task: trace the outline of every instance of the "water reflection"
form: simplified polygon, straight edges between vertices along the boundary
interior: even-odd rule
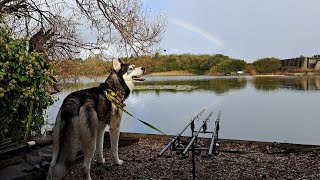
[[[297,90],[311,91],[315,91],[320,90],[320,78],[318,77],[302,77],[298,78],[293,78],[291,79],[287,78],[283,78],[281,81],[282,87],[285,88]]]
[[[320,77],[304,76],[306,77],[258,77],[252,78],[251,82],[257,90],[268,91],[272,91],[282,89],[287,89],[301,91],[315,91],[320,90]]]
[[[152,85],[155,86],[155,85],[159,86],[164,85],[162,86],[171,85],[184,85],[193,86],[197,88],[196,91],[200,90],[211,91],[215,92],[217,94],[222,94],[232,90],[242,89],[246,87],[247,82],[247,78],[243,77],[244,78],[215,78],[199,80],[179,80],[167,81],[169,80],[163,81],[147,81],[144,83],[139,84],[142,86],[148,86]],[[173,92],[177,91],[171,90],[169,91]],[[158,93],[160,93],[159,90]]]
[[[273,91],[278,89],[281,88],[281,78],[273,77],[256,77],[252,78],[251,82],[257,90],[268,91]]]

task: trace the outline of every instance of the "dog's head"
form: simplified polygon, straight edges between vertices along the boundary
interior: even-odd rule
[[[142,81],[146,80],[142,76],[144,73],[145,75],[146,69],[143,67],[135,67],[135,65],[131,64],[127,64],[123,63],[120,59],[115,59],[117,60],[113,60],[113,68],[116,73],[117,73],[118,77],[122,78],[131,91],[132,90],[134,86],[134,82]]]

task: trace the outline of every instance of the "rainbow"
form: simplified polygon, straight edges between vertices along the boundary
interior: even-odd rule
[[[185,21],[174,17],[169,17],[169,21],[176,25],[177,25],[186,29],[190,31],[198,34],[206,39],[211,42],[219,46],[223,46],[224,42],[217,37],[213,35],[209,32],[195,25],[190,22]]]

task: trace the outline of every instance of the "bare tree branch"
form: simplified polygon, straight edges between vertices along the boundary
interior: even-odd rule
[[[104,52],[105,51],[116,51],[119,55],[136,53],[136,55],[154,52],[162,38],[166,25],[166,18],[160,15],[154,16],[150,14],[148,9],[145,9],[140,0],[76,0],[72,1],[60,0],[0,0],[0,18],[4,17],[6,21],[18,36],[24,38],[29,41],[29,52],[34,51],[45,52],[48,59],[60,59],[71,58],[83,50]]]

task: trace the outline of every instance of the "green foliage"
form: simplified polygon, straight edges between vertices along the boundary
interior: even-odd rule
[[[254,62],[253,61],[253,66],[254,66],[257,72],[262,73],[271,73],[279,71],[281,67],[281,63],[279,59],[275,58],[262,58],[264,59],[260,59]]]
[[[53,84],[53,80],[49,77],[54,73],[54,71],[50,64],[47,62],[42,54],[35,52],[28,54],[26,41],[22,39],[13,39],[8,28],[1,26],[0,29],[0,104],[0,139],[3,138],[11,137],[17,140],[22,140],[25,136],[25,140],[31,135],[38,135],[44,122],[43,110],[53,103],[53,101],[49,93],[46,92],[47,85]]]
[[[214,55],[194,55],[188,54],[178,55],[172,54],[174,55],[161,55],[163,56],[158,55],[153,57],[145,56],[141,57],[138,59],[132,58],[124,59],[125,62],[131,62],[139,66],[145,66],[149,73],[155,72],[176,71],[187,71],[196,74],[204,74],[209,71],[214,67],[218,65],[221,66],[225,64],[227,66],[232,66],[226,69],[231,72],[235,72],[239,70],[243,70],[246,65],[246,62],[241,60],[235,60],[228,57],[220,54]],[[219,69],[220,67],[216,68]]]
[[[213,72],[228,73],[240,71],[244,70],[246,66],[246,62],[242,60],[227,59],[227,60],[220,61],[217,65],[211,68],[212,73]]]

